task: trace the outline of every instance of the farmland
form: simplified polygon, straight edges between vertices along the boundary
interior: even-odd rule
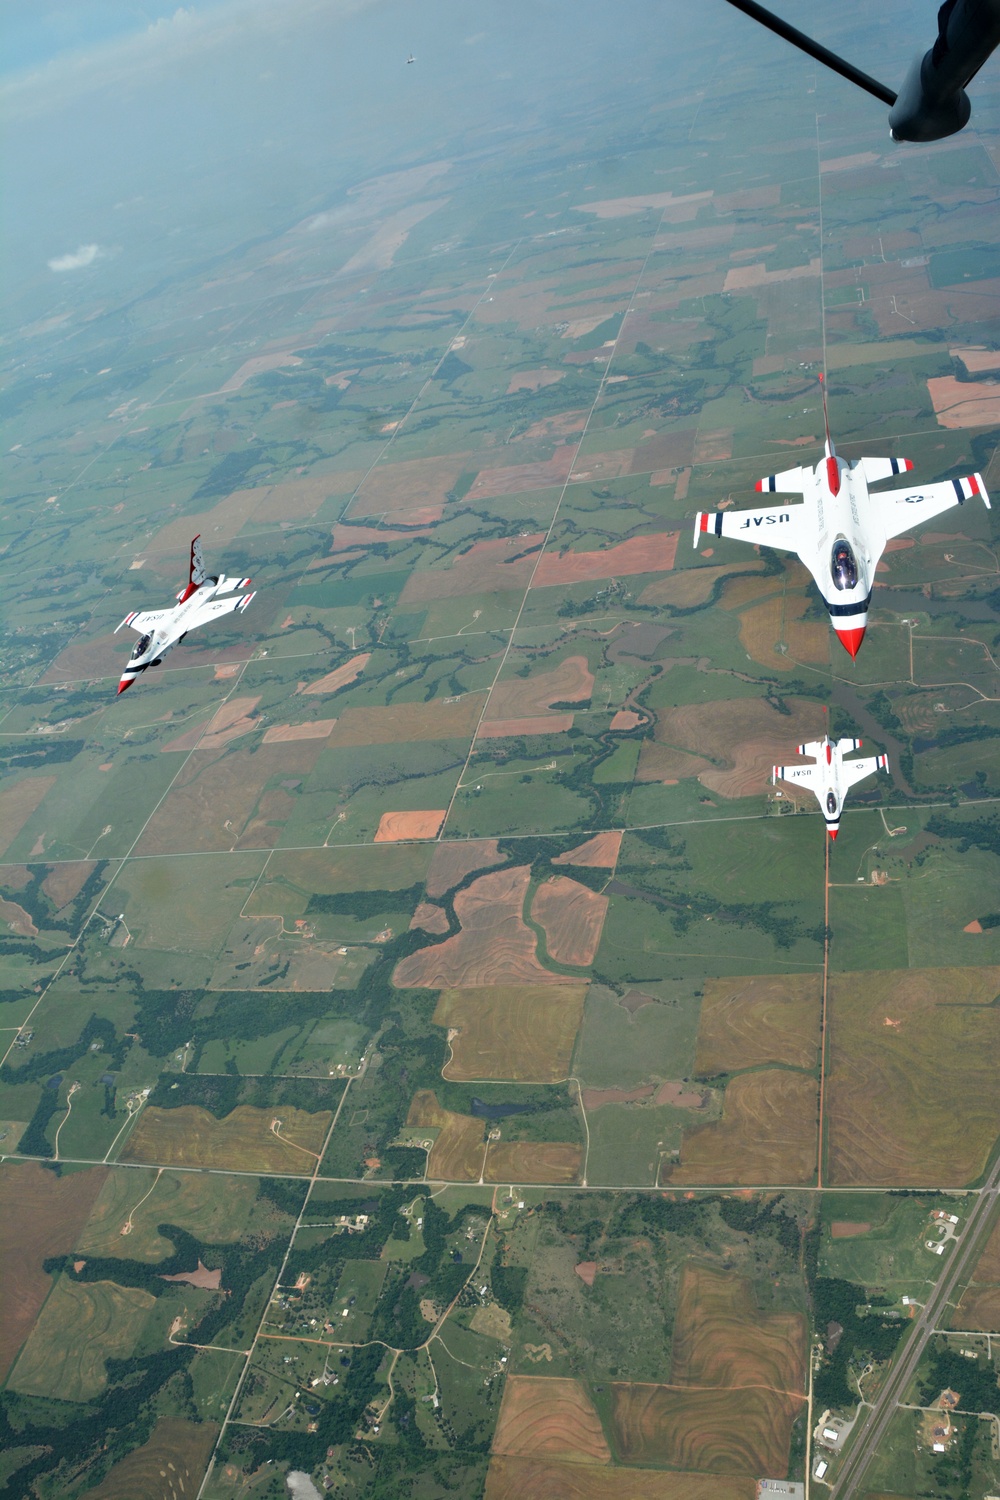
[[[296,5],[235,30],[200,12],[146,29],[131,13],[81,69],[65,27],[13,89],[14,184],[5,270],[0,747],[0,1199],[3,1257],[0,1500],[276,1500],[330,1493],[358,1500],[751,1500],[763,1475],[810,1487],[821,1410],[873,1401],[954,1251],[936,1237],[963,1234],[1000,1142],[1000,850],[996,516],[976,499],[891,541],[877,569],[864,648],[849,657],[795,554],[692,529],[696,511],[743,512],[764,475],[821,459],[825,367],[831,429],[845,460],[907,456],[920,487],[977,471],[997,490],[996,76],[975,78],[975,131],[926,150],[889,143],[882,113],[745,22],[721,41],[699,12],[548,4],[455,28],[424,7],[386,69],[384,14]],[[171,606],[198,531],[212,577],[253,578],[251,607],[193,631],[124,694],[114,691],[133,638],[121,617]],[[952,1450],[917,1453],[918,1416],[900,1413],[859,1493],[994,1493],[987,1425],[958,1413]],[[827,731],[889,756],[890,773],[853,787],[834,843],[814,801],[771,783],[772,768]],[[963,1341],[1000,1333],[1000,1230],[986,1224],[944,1317]],[[838,8],[834,44],[901,77],[911,6]],[[194,56],[209,64],[211,90],[177,89]],[[143,87],[108,92],[125,59]],[[52,238],[61,221],[93,244]],[[114,94],[120,130],[100,126]]]

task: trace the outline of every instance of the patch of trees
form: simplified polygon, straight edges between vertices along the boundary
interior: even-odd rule
[[[163,1074],[150,1097],[149,1103],[160,1108],[175,1108],[187,1105],[203,1108],[221,1120],[239,1105],[268,1109],[284,1106],[314,1112],[330,1107],[331,1099],[336,1099],[343,1086],[339,1081],[298,1078],[245,1077],[236,1073],[217,1074]]]
[[[47,1140],[45,1132],[52,1117],[60,1107],[58,1088],[43,1088],[32,1116],[20,1139],[17,1149],[19,1153],[28,1156],[52,1157],[54,1153],[54,1149]]]
[[[330,894],[315,894],[310,897],[305,914],[346,915],[361,919],[366,919],[389,912],[404,910],[412,911],[423,897],[423,884],[418,884],[405,889],[393,891],[383,890],[350,892]]]
[[[797,1221],[786,1213],[778,1204],[724,1197],[717,1200],[720,1217],[728,1227],[750,1235],[768,1234],[776,1238],[781,1247],[790,1254],[797,1255],[800,1247],[801,1233]]]
[[[494,1300],[515,1319],[522,1307],[528,1279],[528,1269],[523,1266],[508,1266],[503,1264],[501,1258],[502,1252],[498,1246],[491,1266],[490,1279]]]
[[[929,1367],[919,1387],[919,1400],[922,1405],[930,1405],[945,1388],[955,1391],[960,1395],[959,1407],[965,1412],[987,1412],[1000,1416],[1000,1390],[996,1365],[984,1358],[969,1360],[948,1345],[946,1340],[940,1338],[932,1342]]]
[[[973,846],[1000,857],[1000,817],[987,815],[968,820],[951,819],[935,813],[926,824],[927,831],[940,838],[959,841],[959,852],[964,854]]]
[[[67,739],[60,736],[48,738],[36,747],[26,748],[6,747],[0,750],[0,763],[9,769],[23,768],[36,769],[46,765],[58,764],[70,761],[84,748],[85,741]]]
[[[865,1288],[842,1279],[814,1276],[810,1288],[814,1320],[818,1335],[825,1340],[826,1350],[822,1363],[814,1378],[814,1398],[821,1406],[842,1407],[855,1404],[859,1396],[847,1379],[850,1364],[869,1360],[881,1362],[891,1359],[906,1326],[898,1316],[890,1319],[880,1314],[880,1309],[891,1307],[890,1299],[880,1296],[869,1296]],[[838,1325],[841,1331],[830,1333],[831,1325]]]

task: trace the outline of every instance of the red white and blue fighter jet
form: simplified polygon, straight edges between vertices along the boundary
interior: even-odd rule
[[[801,494],[804,503],[750,510],[698,513],[695,521],[694,546],[704,532],[795,552],[814,578],[840,640],[852,658],[856,657],[865,633],[876,567],[889,540],[977,495],[989,509],[990,502],[979,473],[918,488],[870,494],[869,486],[907,471],[914,467],[908,459],[861,457],[850,463],[838,457],[830,436],[824,384],[823,401],[826,436],[824,457],[812,468],[799,467],[758,480],[757,492]]]
[[[843,738],[833,742],[827,737],[820,741],[807,742],[796,747],[798,754],[813,757],[812,764],[797,766],[774,766],[772,776],[772,784],[780,780],[808,787],[817,798],[831,839],[836,839],[844,798],[849,787],[879,770],[888,770],[888,757],[884,755],[851,761],[844,759],[845,752],[862,748],[861,739]]]
[[[176,595],[177,604],[164,610],[131,613],[120,623],[115,632],[127,625],[140,635],[119,681],[118,694],[124,692],[147,667],[159,665],[167,651],[183,640],[189,631],[223,615],[245,610],[254,596],[253,592],[245,594],[233,593],[249,588],[250,578],[227,579],[225,575],[214,577],[206,575],[203,563],[199,535],[191,543],[189,580],[185,588]]]

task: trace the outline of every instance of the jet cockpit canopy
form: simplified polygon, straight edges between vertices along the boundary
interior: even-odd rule
[[[859,575],[857,560],[849,544],[843,537],[834,543],[831,560],[831,572],[834,585],[838,590],[848,590],[857,587]]]
[[[137,659],[143,655],[148,649],[152,640],[152,633],[148,633],[140,637],[135,646],[132,653],[132,659]]]

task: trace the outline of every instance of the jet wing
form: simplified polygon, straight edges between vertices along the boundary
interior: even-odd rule
[[[913,462],[904,458],[888,458],[862,457],[852,465],[852,469],[860,468],[868,485],[882,481],[913,469]]]
[[[251,593],[246,595],[223,598],[214,598],[198,606],[185,618],[184,625],[185,631],[196,628],[212,619],[220,617],[238,610],[243,611],[255,595]]]
[[[697,548],[700,533],[725,537],[799,553],[806,542],[804,520],[807,507],[798,505],[750,510],[728,511],[711,513],[699,512],[695,518],[694,544]]]
[[[150,633],[161,627],[174,616],[175,610],[171,608],[165,610],[141,612],[135,612],[126,616],[115,629],[115,633],[126,625],[141,635]]]
[[[844,759],[841,763],[841,780],[845,788],[853,785],[881,769],[888,770],[888,758],[885,754],[879,756],[850,761]]]
[[[814,480],[814,470],[799,466],[790,470],[764,477],[757,481],[755,488],[757,492],[804,494]]]
[[[899,536],[924,521],[937,516],[975,496],[981,497],[985,505],[990,508],[989,498],[979,474],[928,485],[909,491],[891,491],[869,496],[871,512],[883,529],[886,540]]]
[[[772,783],[779,779],[808,786],[814,790],[821,779],[820,769],[816,764],[800,766],[774,766],[772,774]]]

